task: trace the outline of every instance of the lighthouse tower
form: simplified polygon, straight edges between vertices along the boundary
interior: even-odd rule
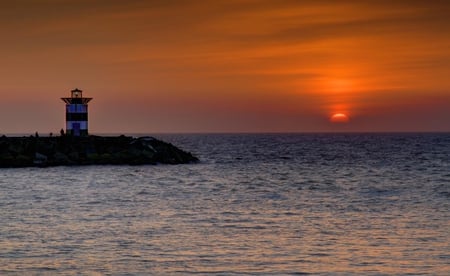
[[[71,91],[71,98],[61,98],[66,104],[66,134],[76,136],[88,136],[88,102],[93,98],[83,98],[82,91],[77,88]]]

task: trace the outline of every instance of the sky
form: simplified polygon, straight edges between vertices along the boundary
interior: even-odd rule
[[[212,1],[180,0],[143,1],[138,0],[16,0],[0,2],[0,133],[58,133],[65,124],[65,107],[60,98],[69,96],[72,88],[82,89],[85,97],[95,98],[89,103],[89,133],[281,132],[307,132],[450,131],[450,2],[445,0],[340,0],[216,0]],[[334,120],[339,113],[346,120]]]

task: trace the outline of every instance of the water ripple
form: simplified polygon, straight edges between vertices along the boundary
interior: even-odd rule
[[[342,274],[347,275],[412,274],[449,275],[450,184],[450,136],[446,134],[401,134],[275,135],[168,135],[161,137],[199,155],[202,162],[192,165],[168,166],[108,166],[6,169],[0,170],[0,274],[66,274],[133,275],[158,274],[275,275]]]

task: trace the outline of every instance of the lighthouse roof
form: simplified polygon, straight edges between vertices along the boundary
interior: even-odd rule
[[[69,98],[61,98],[62,100],[68,104],[87,104],[93,98],[84,98],[82,95],[82,90],[76,88],[72,90],[71,91],[71,97]]]

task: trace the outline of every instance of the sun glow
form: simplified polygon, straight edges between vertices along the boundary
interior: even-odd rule
[[[349,122],[349,118],[346,114],[342,113],[336,113],[331,116],[330,121],[334,123],[345,123]]]

